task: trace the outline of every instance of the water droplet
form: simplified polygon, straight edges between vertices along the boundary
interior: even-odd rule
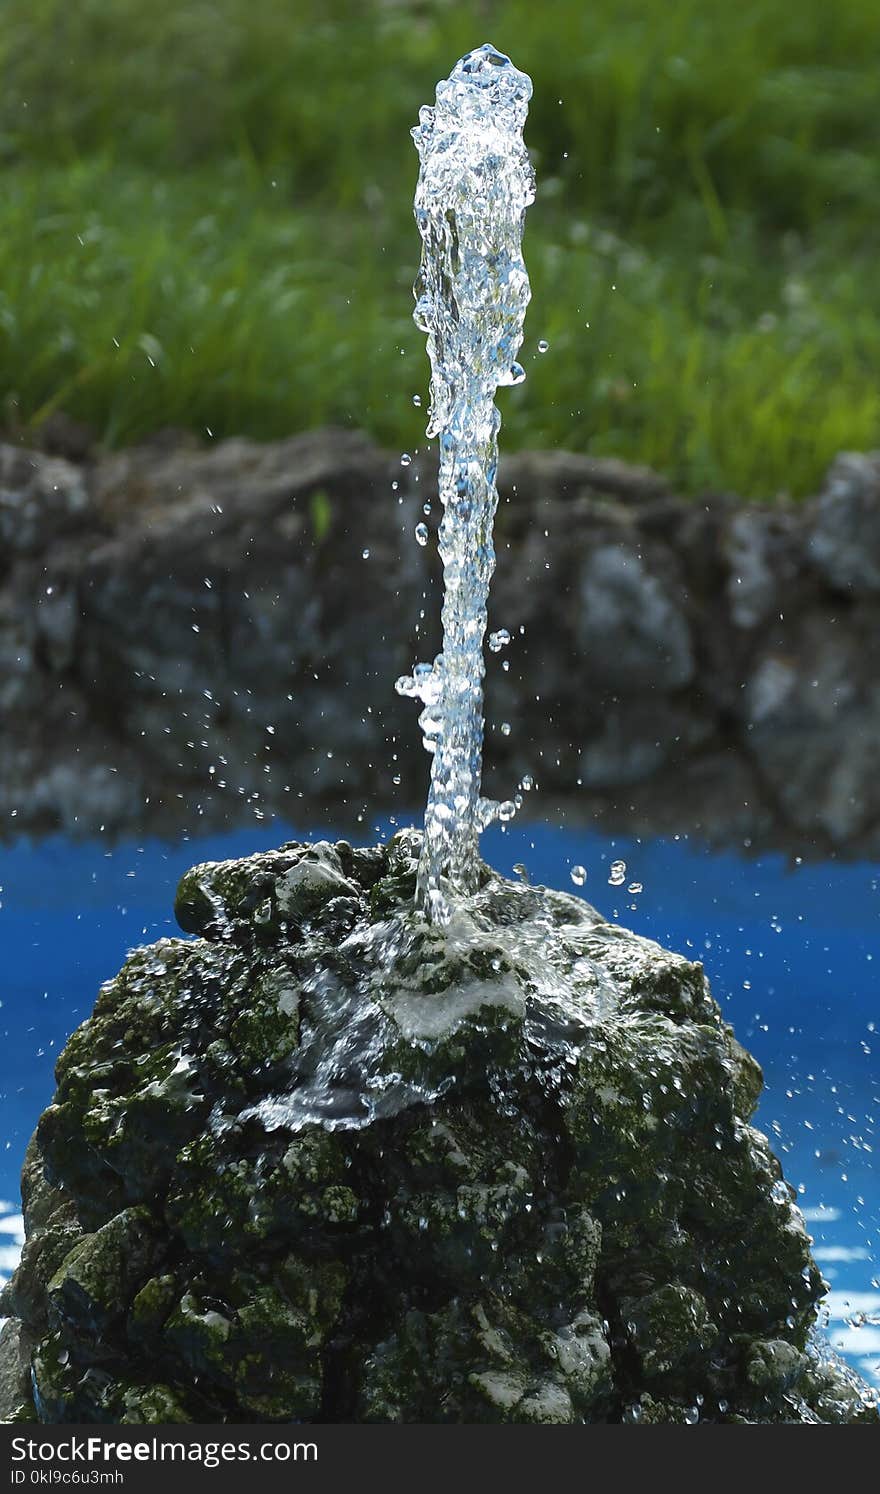
[[[415,407],[420,407],[422,403],[422,399],[420,395],[414,394],[412,397],[412,402]]]
[[[544,354],[549,348],[549,344],[547,340],[542,339],[537,342],[537,349],[539,353]]]
[[[511,635],[507,629],[503,628],[490,633],[488,641],[489,648],[493,653],[497,653],[511,641]]]
[[[527,792],[532,790],[534,786],[534,780],[531,774],[526,773],[521,780],[521,788]]]
[[[409,467],[412,462],[412,458],[411,454],[405,452],[401,454],[400,461],[400,465],[403,467]]]
[[[511,726],[509,722],[502,722],[500,726],[500,731],[503,736],[508,737],[511,732]]]
[[[429,535],[427,526],[423,522],[419,522],[416,526],[414,532],[417,543],[421,546],[427,546]]]
[[[616,860],[611,863],[608,881],[611,886],[622,886],[625,880],[626,868],[626,863],[621,860]]]
[[[570,875],[572,882],[577,886],[583,886],[587,877],[586,868],[582,865],[578,864],[571,868]]]
[[[633,894],[640,894],[643,890],[643,885],[639,882],[631,882],[627,889],[628,893]]]
[[[370,556],[370,552],[369,548],[364,548],[362,552],[362,559],[367,560]]]

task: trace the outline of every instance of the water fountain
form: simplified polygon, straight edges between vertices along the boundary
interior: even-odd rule
[[[14,1420],[56,1422],[625,1422],[843,1423],[878,1419],[868,1388],[809,1340],[823,1285],[796,1202],[764,1137],[749,1124],[761,1086],[760,1071],[724,1022],[699,965],[611,923],[578,897],[503,879],[479,859],[476,837],[490,810],[479,797],[482,653],[492,548],[497,383],[513,380],[528,288],[517,236],[532,183],[520,137],[529,84],[499,52],[485,47],[460,62],[416,132],[423,163],[417,205],[425,250],[419,305],[434,369],[432,427],[439,435],[445,512],[440,540],[447,582],[442,659],[410,676],[434,759],[425,834],[404,830],[380,846],[294,842],[248,859],[197,865],[183,877],[174,911],[186,934],[134,951],[58,1058],[56,1094],[29,1147],[22,1183],[27,1241],[21,1267],[3,1295],[2,1363]],[[498,220],[473,201],[482,180]]]
[[[478,834],[499,812],[500,806],[481,797],[483,644],[487,621],[487,596],[495,562],[492,531],[498,498],[496,484],[500,415],[493,401],[497,387],[520,383],[526,375],[517,360],[530,289],[521,246],[525,209],[534,199],[534,175],[522,137],[532,82],[491,45],[484,45],[461,60],[445,83],[438,84],[435,108],[424,107],[413,133],[421,163],[414,209],[422,241],[422,262],[415,288],[417,324],[427,333],[432,376],[428,435],[438,437],[440,453],[439,495],[444,511],[438,542],[444,570],[443,651],[438,658],[397,682],[399,693],[419,696],[425,705],[419,721],[433,761],[418,882],[418,900],[430,918],[444,924],[450,918],[446,892],[472,892],[476,886]]]

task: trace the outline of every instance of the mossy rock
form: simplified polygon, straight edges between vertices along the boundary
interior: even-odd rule
[[[485,867],[446,929],[426,926],[413,907],[419,836],[405,831],[385,846],[291,845],[245,860],[194,867],[181,881],[177,916],[192,939],[168,939],[133,953],[57,1061],[57,1092],[28,1151],[23,1182],[27,1239],[21,1266],[2,1301],[16,1319],[6,1410],[12,1418],[72,1423],[399,1422],[570,1423],[851,1423],[878,1419],[870,1390],[816,1346],[811,1331],[824,1287],[800,1213],[764,1136],[749,1124],[760,1092],[761,1072],[722,1020],[700,966],[606,922],[579,898],[508,882]]]

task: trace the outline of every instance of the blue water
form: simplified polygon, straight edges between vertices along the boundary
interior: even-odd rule
[[[778,855],[751,859],[681,840],[641,842],[539,824],[495,826],[482,839],[485,857],[507,875],[524,862],[531,879],[584,895],[606,914],[674,949],[703,960],[725,1015],[764,1068],[767,1085],[757,1122],[769,1133],[808,1219],[817,1257],[831,1288],[826,1311],[828,1335],[869,1381],[880,1383],[880,1326],[849,1327],[847,1318],[880,1311],[880,1194],[876,1154],[880,1103],[880,867],[862,864],[789,865]],[[20,1235],[18,1176],[24,1149],[40,1111],[52,1096],[52,1063],[71,1030],[90,1013],[99,984],[118,970],[129,947],[176,931],[171,910],[177,878],[194,861],[250,854],[297,833],[277,825],[184,840],[179,843],[72,844],[59,839],[0,848],[0,1276],[14,1268]],[[608,885],[609,866],[617,859],[627,862],[624,886]],[[588,870],[583,889],[573,887],[569,868],[580,863]],[[374,832],[388,834],[387,821]]]

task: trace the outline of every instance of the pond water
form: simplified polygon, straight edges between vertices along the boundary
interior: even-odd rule
[[[857,1323],[859,1314],[880,1312],[880,1181],[876,1162],[880,1113],[880,866],[848,863],[791,864],[778,855],[749,859],[684,840],[635,841],[535,822],[495,826],[482,837],[484,857],[508,876],[520,862],[533,880],[585,896],[606,915],[704,963],[727,1019],[765,1069],[766,1089],[758,1115],[800,1196],[821,1268],[830,1285],[823,1325],[831,1340],[870,1382],[880,1384],[880,1325]],[[27,1140],[52,1091],[53,1062],[70,1031],[90,1013],[99,984],[117,971],[130,947],[177,931],[171,910],[177,878],[194,861],[250,854],[290,838],[334,837],[332,828],[301,832],[277,824],[167,843],[19,842],[0,851],[0,1278],[12,1271],[20,1248],[19,1170]],[[393,833],[386,820],[372,827],[376,836]],[[586,869],[583,885],[572,882],[571,870]]]

